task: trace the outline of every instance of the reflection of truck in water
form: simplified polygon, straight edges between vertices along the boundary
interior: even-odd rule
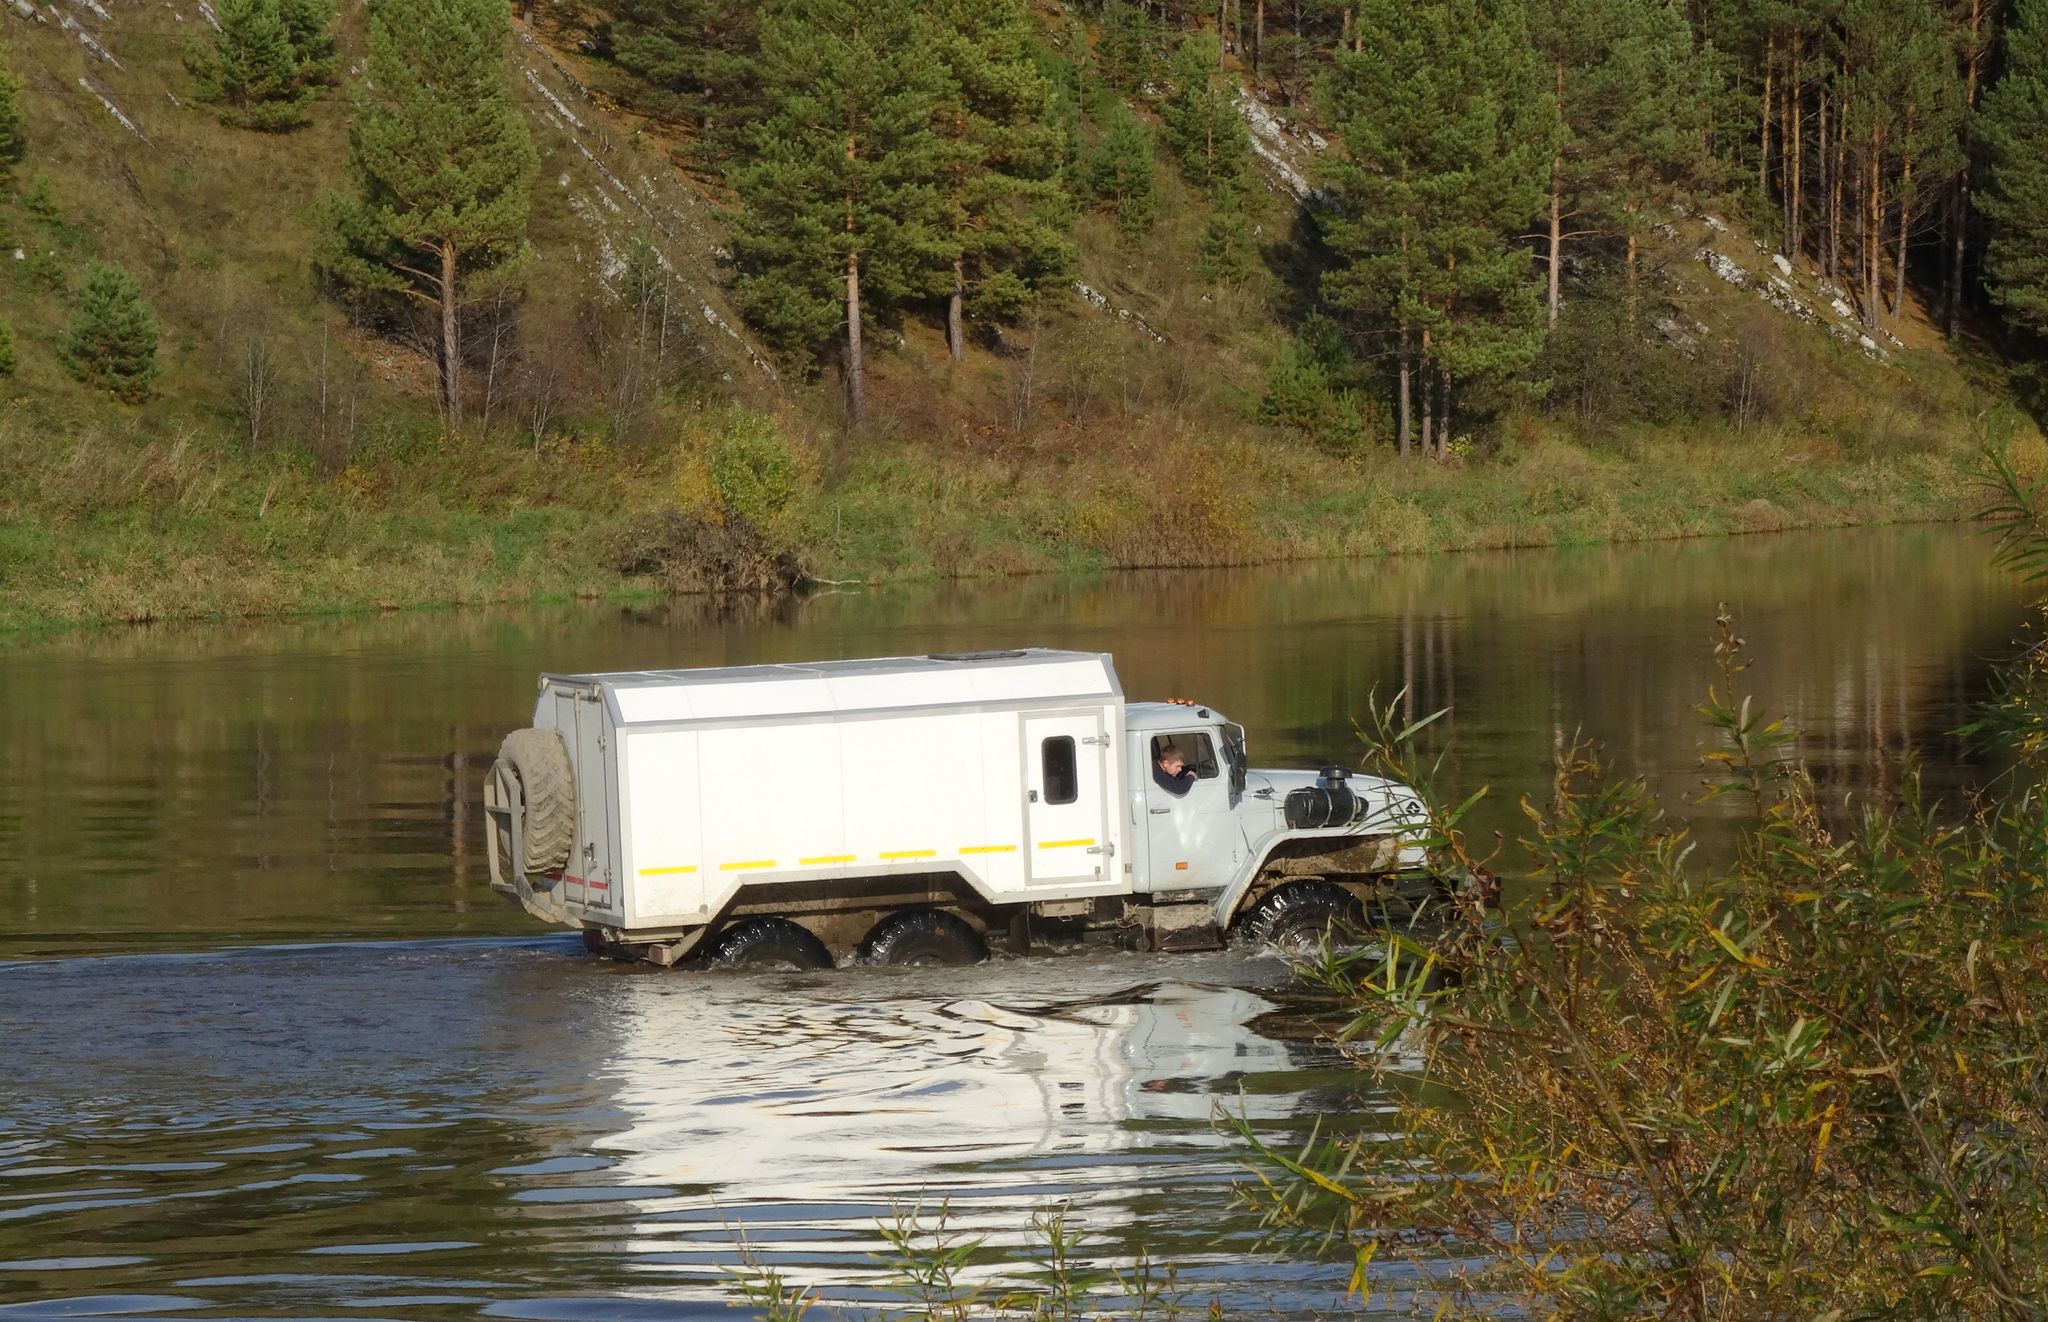
[[[1147,948],[1213,948],[1229,937],[1288,945],[1315,941],[1330,925],[1387,907],[1414,909],[1443,893],[1418,844],[1423,808],[1403,785],[1330,767],[1320,772],[1250,769],[1242,727],[1193,702],[1126,702],[1107,654],[1032,649],[887,659],[542,677],[532,727],[511,733],[485,783],[492,885],[542,919],[581,930],[591,947],[667,965],[695,953],[723,963],[821,966],[846,953],[880,963],[962,963],[984,958],[991,932],[1020,945],[1039,935],[1114,927]]]

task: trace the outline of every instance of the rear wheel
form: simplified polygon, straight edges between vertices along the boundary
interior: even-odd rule
[[[974,927],[952,913],[928,909],[900,911],[881,920],[861,944],[856,956],[862,963],[907,966],[953,966],[980,963],[988,958],[988,949]]]
[[[1271,947],[1292,958],[1309,958],[1317,952],[1326,938],[1335,939],[1363,925],[1364,909],[1355,896],[1343,887],[1321,879],[1304,879],[1279,886],[1261,898],[1237,928],[1240,944]]]
[[[833,961],[828,950],[819,938],[795,922],[784,918],[765,917],[745,920],[727,928],[716,937],[705,952],[704,962],[711,967],[725,968],[811,970],[833,967]]]

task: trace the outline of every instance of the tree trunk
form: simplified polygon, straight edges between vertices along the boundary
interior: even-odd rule
[[[1895,320],[1903,318],[1903,311],[1910,215],[1912,204],[1912,186],[1913,164],[1909,156],[1902,162],[1902,174],[1899,192],[1896,266],[1892,315]],[[1907,138],[1911,135],[1913,112],[1909,105],[1907,117]]]
[[[1945,332],[1952,339],[1957,333],[1966,251],[1965,244],[1969,213],[1970,174],[1969,143],[1965,142],[1953,207],[1952,263],[1945,312]],[[1984,7],[1982,0],[1972,0],[1970,11],[1970,42],[1965,63],[1965,124],[1975,107],[1979,64],[1981,58],[1980,33]]]
[[[1628,325],[1634,325],[1638,301],[1638,249],[1639,243],[1638,228],[1635,218],[1636,204],[1632,199],[1625,208],[1627,232],[1625,258],[1625,316]]]
[[[949,349],[954,362],[964,361],[965,354],[964,333],[964,259],[956,258],[953,263],[954,284],[949,301],[947,327]]]
[[[1873,126],[1868,157],[1863,171],[1865,191],[1861,213],[1861,228],[1864,286],[1864,320],[1866,328],[1874,331],[1878,328],[1881,296],[1880,266],[1881,234],[1881,190],[1879,174],[1879,138],[1877,129]]]
[[[1548,249],[1548,326],[1554,330],[1559,322],[1560,299],[1561,219],[1561,154],[1553,157],[1549,220]]]
[[[1823,83],[1819,94],[1817,135],[1820,199],[1824,212],[1822,219],[1820,239],[1820,265],[1825,277],[1832,280],[1832,258],[1829,229],[1833,217],[1826,211],[1829,193],[1831,148],[1828,115],[1829,101],[1827,88]]]
[[[1562,148],[1554,151],[1551,168],[1548,249],[1548,326],[1554,330],[1559,322],[1560,305],[1562,167]],[[1564,93],[1564,66],[1561,60],[1555,67],[1555,95],[1558,111],[1562,116]]]
[[[1959,172],[1951,208],[1952,243],[1944,313],[1944,331],[1951,338],[1957,336],[1963,283],[1965,247],[1969,210],[1969,167],[1967,155]]]
[[[1795,90],[1791,100],[1792,113],[1790,142],[1792,151],[1789,177],[1788,232],[1786,254],[1796,265],[1803,251],[1803,120],[1803,85],[1795,80]],[[1796,75],[1801,54],[1800,44],[1795,40],[1793,63]]]
[[[1265,0],[1255,0],[1255,17],[1251,63],[1252,87],[1255,93],[1259,83],[1263,50],[1263,37],[1265,14]]]
[[[1451,412],[1452,378],[1449,369],[1441,371],[1439,403],[1440,417],[1437,432],[1437,459],[1442,460],[1448,457],[1448,447],[1451,440],[1452,418]]]
[[[1225,54],[1229,46],[1228,35],[1228,10],[1229,0],[1219,0],[1218,15],[1218,38],[1219,54],[1217,67],[1219,72],[1223,71],[1225,64]]]
[[[1430,332],[1425,328],[1421,333],[1421,364],[1425,370],[1422,374],[1420,452],[1426,456],[1433,454],[1433,422],[1434,412],[1431,395],[1431,377],[1427,370],[1429,364]]]
[[[1763,196],[1767,201],[1769,197],[1769,177],[1771,142],[1771,115],[1773,90],[1774,50],[1771,42],[1767,38],[1764,61],[1764,76],[1760,112],[1760,147],[1759,180]]]
[[[846,371],[850,419],[857,424],[862,420],[864,413],[864,372],[859,283],[858,253],[849,249],[846,260],[847,355]]]
[[[1829,274],[1831,282],[1839,288],[1846,288],[1849,284],[1841,257],[1843,238],[1843,206],[1845,179],[1847,168],[1847,137],[1846,114],[1838,103],[1836,137],[1833,149],[1833,168],[1831,173]]]
[[[461,423],[461,357],[457,300],[456,251],[452,243],[442,243],[440,247],[441,269],[440,285],[441,357],[444,406],[450,431],[459,430]]]
[[[1780,153],[1781,161],[1780,184],[1781,222],[1780,252],[1791,254],[1792,202],[1795,187],[1792,177],[1798,131],[1794,113],[1797,58],[1795,46],[1786,74],[1780,85]]]
[[[1340,50],[1350,46],[1353,39],[1353,11],[1349,6],[1342,10],[1342,24],[1339,47]]]
[[[1400,328],[1398,359],[1398,402],[1397,453],[1404,458],[1410,453],[1411,420],[1411,330],[1404,321]]]

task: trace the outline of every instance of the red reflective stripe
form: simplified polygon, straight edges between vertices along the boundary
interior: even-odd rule
[[[565,876],[562,880],[592,889],[609,890],[611,883],[607,880],[588,880],[572,876]]]

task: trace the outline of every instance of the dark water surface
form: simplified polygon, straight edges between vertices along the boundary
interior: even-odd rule
[[[1254,765],[1308,764],[1347,754],[1371,693],[1409,687],[1417,713],[1444,708],[1450,787],[1495,786],[1480,826],[1512,833],[1517,795],[1542,795],[1553,750],[1581,729],[1677,800],[1698,783],[1696,705],[1711,675],[1715,604],[1730,602],[1755,660],[1746,687],[1805,730],[1804,751],[1836,801],[1884,791],[1911,759],[1952,800],[1982,776],[1952,737],[2019,619],[2020,597],[1968,531],[1913,528],[1666,545],[836,594],[778,606],[549,609],[127,631],[0,643],[0,887],[0,1082],[0,1316],[647,1318],[721,1315],[739,1226],[757,1258],[835,1300],[873,1300],[875,1223],[918,1199],[950,1201],[954,1226],[1006,1246],[1028,1242],[1031,1210],[1071,1199],[1093,1261],[1126,1267],[1142,1249],[1174,1260],[1192,1299],[1296,1315],[1338,1304],[1345,1270],[1251,1252],[1257,1229],[1228,1200],[1242,1167],[1211,1119],[1219,1102],[1295,1142],[1317,1121],[1371,1127],[1378,1102],[1302,1016],[1271,958],[1091,954],[1003,962],[985,969],[739,977],[632,970],[589,961],[487,891],[475,788],[502,734],[529,718],[535,673],[818,658],[1037,644],[1112,650],[1131,697],[1197,696],[1248,726]]]

